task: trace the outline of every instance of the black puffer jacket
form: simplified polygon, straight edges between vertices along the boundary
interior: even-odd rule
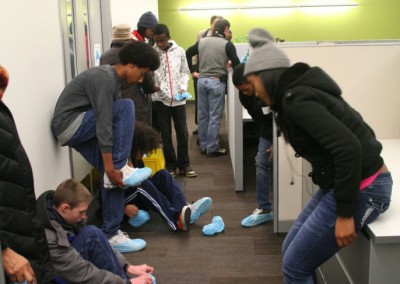
[[[8,247],[28,259],[34,270],[38,283],[44,283],[52,278],[53,273],[50,267],[48,249],[46,238],[43,227],[38,221],[36,217],[36,201],[34,189],[33,176],[31,166],[29,160],[21,143],[12,114],[4,103],[0,100],[0,211],[0,239],[2,249]]]
[[[351,217],[354,213],[361,181],[377,172],[383,166],[383,160],[380,155],[382,148],[381,144],[376,140],[374,132],[363,120],[360,114],[347,104],[341,95],[341,91],[337,84],[322,70],[317,67],[311,68],[303,63],[298,63],[285,71],[280,78],[277,91],[272,99],[272,107],[278,116],[278,123],[286,138],[296,152],[297,156],[301,156],[310,162],[312,166],[312,171],[311,175],[314,183],[325,189],[333,189],[337,205],[337,216]]]

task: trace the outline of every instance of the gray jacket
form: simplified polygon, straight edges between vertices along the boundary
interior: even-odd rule
[[[75,283],[79,284],[86,283],[106,284],[113,283],[122,283],[120,284],[130,283],[119,276],[106,270],[100,270],[92,263],[82,258],[78,251],[70,245],[68,238],[69,232],[63,228],[62,224],[49,218],[48,205],[52,203],[52,199],[54,195],[54,191],[50,190],[42,194],[37,201],[37,215],[45,227],[46,236],[50,251],[50,257],[53,267],[57,274],[59,276],[67,283],[71,284]],[[120,253],[118,251],[114,250],[120,264],[123,268],[127,264],[129,264],[125,257]],[[85,224],[82,223],[77,225],[76,229],[78,230],[82,228]]]

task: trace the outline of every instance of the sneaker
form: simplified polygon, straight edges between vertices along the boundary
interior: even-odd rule
[[[194,223],[209,210],[212,204],[212,199],[209,197],[204,197],[189,205],[190,209],[191,209],[190,224],[192,224]]]
[[[254,213],[242,220],[241,225],[245,227],[252,227],[263,223],[268,222],[273,220],[273,215],[272,211],[268,210],[258,209],[258,208],[254,210]]]
[[[180,169],[179,172],[180,175],[186,175],[184,176],[192,178],[197,177],[197,173],[192,169],[191,168],[190,166],[186,166],[184,169]]]
[[[227,154],[227,150],[225,149],[219,148],[215,151],[210,153],[207,153],[208,158],[209,157],[212,157],[223,156]]]
[[[118,230],[117,234],[108,239],[111,246],[115,249],[122,253],[131,252],[135,252],[144,249],[146,246],[146,241],[145,241],[141,239],[130,239],[127,233],[124,232],[120,230]]]
[[[175,177],[175,170],[170,169],[168,170],[171,176],[174,177]]]
[[[178,228],[183,231],[185,231],[189,230],[189,227],[191,215],[191,210],[190,206],[187,205],[183,207],[180,215],[178,221]]]
[[[132,187],[137,186],[142,182],[147,179],[151,176],[152,172],[151,168],[146,167],[142,168],[133,168],[126,165],[121,170],[123,173],[123,181],[126,185],[126,187]]]
[[[146,167],[142,168],[132,168],[127,164],[122,168],[120,170],[123,175],[123,180],[126,185],[128,185],[125,187],[131,187],[139,185],[140,183],[150,177],[152,173],[151,169]],[[104,188],[109,189],[116,188],[117,186],[111,183],[106,173],[104,173],[103,180],[103,184]]]

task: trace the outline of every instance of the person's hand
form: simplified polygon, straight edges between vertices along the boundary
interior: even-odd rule
[[[273,145],[271,145],[267,150],[267,151],[269,154],[269,161],[272,161],[273,159],[273,155],[274,153],[273,148],[274,150]]]
[[[192,75],[193,78],[199,78],[200,74],[201,73],[195,72],[193,72]]]
[[[152,284],[152,277],[150,275],[146,274],[145,274],[143,275],[142,275],[138,277],[130,279],[131,284]]]
[[[129,217],[130,218],[134,217],[137,213],[139,209],[136,205],[130,204],[129,204],[125,206],[124,211],[125,215]]]
[[[335,230],[335,236],[337,244],[339,247],[343,247],[352,243],[356,237],[357,236],[355,228],[354,218],[337,217],[336,221]]]
[[[13,282],[23,283],[25,281],[30,284],[37,283],[34,272],[29,262],[26,258],[9,248],[2,249],[3,260],[3,264],[5,272],[10,281]]]
[[[153,273],[154,269],[153,267],[147,265],[147,264],[144,264],[140,265],[129,265],[127,269],[127,272],[133,275],[144,275],[148,273]]]
[[[123,175],[121,171],[114,168],[110,170],[106,170],[106,173],[111,183],[121,188],[124,188],[125,186],[125,185],[123,181]]]

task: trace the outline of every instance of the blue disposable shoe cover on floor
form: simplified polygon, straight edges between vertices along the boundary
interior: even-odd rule
[[[138,210],[137,214],[134,216],[128,219],[128,223],[134,227],[137,228],[141,226],[147,222],[150,218],[150,216],[148,212],[144,210]]]
[[[152,172],[151,168],[145,167],[143,168],[136,168],[134,172],[122,181],[128,186],[126,187],[133,187],[138,185],[142,182],[147,179],[151,176]]]
[[[224,229],[224,223],[221,217],[220,216],[216,216],[212,218],[212,223],[204,226],[203,229],[203,233],[206,235],[213,235],[222,232]]]

